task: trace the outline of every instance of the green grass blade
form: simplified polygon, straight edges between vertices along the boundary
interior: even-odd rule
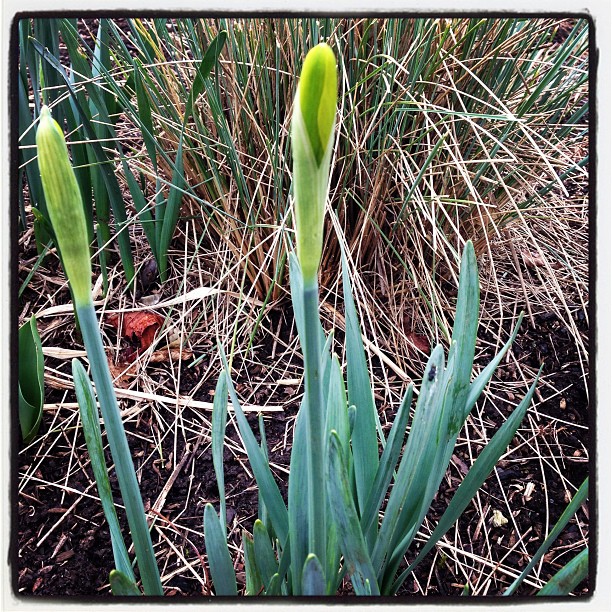
[[[167,273],[168,251],[172,237],[178,221],[183,192],[182,190],[185,182],[183,170],[183,139],[182,134],[179,142],[175,166],[173,173],[169,194],[165,207],[159,210],[163,210],[163,217],[155,220],[161,223],[161,233],[158,246],[159,266],[159,272],[162,282],[167,280]]]
[[[458,488],[449,505],[425,545],[411,565],[398,577],[393,586],[393,593],[397,590],[408,576],[459,517],[493,469],[495,465],[510,443],[525,415],[536,387],[540,374],[539,372],[527,394],[505,423],[499,429],[480,454]]]
[[[245,445],[251,466],[257,482],[267,506],[271,521],[275,532],[281,541],[286,541],[288,534],[288,519],[287,510],[282,497],[265,458],[250,427],[242,409],[229,373],[229,369],[225,355],[220,346],[221,360],[227,375],[228,389],[238,424],[239,430]]]
[[[185,116],[183,124],[186,125],[189,117],[193,114],[195,102],[204,89],[205,80],[207,79],[212,69],[217,63],[219,57],[227,38],[227,32],[222,30],[210,44],[203,58],[198,67],[197,73],[186,105]]]
[[[77,314],[90,363],[91,370],[96,389],[109,443],[134,545],[138,566],[146,595],[164,595],[141,496],[135,470],[112,383],[104,349],[101,339],[93,302],[76,307]]]
[[[342,273],[345,308],[348,403],[356,407],[355,420],[352,436],[355,476],[359,511],[364,510],[379,465],[377,427],[378,416],[376,411],[357,313],[353,299],[346,258],[342,255]]]
[[[92,64],[92,74],[95,79],[99,79],[109,72],[114,66],[113,61],[111,57],[110,46],[112,39],[110,21],[108,18],[101,18],[97,33]],[[110,116],[115,115],[117,108],[117,104],[112,92],[106,90],[102,88],[101,95],[105,107]]]
[[[379,594],[375,571],[369,556],[365,539],[359,521],[348,476],[342,444],[336,432],[331,431],[329,441],[329,450],[327,466],[327,493],[330,501],[331,515],[338,532],[341,544],[341,548],[347,570],[357,595]]]
[[[122,166],[123,170],[137,215],[139,219],[148,241],[155,259],[159,262],[158,247],[156,236],[154,219],[141,187],[134,176],[126,161],[122,158]]]
[[[410,202],[414,192],[420,183],[422,178],[436,156],[441,145],[445,142],[446,136],[438,140],[432,149],[420,170],[414,182],[406,196],[396,219],[393,224],[391,231],[391,235],[394,234],[397,226],[401,221],[408,203]],[[418,110],[422,113],[422,108]]]
[[[101,170],[103,179],[109,195],[117,227],[117,239],[128,285],[131,286],[135,277],[134,265],[129,238],[129,234],[125,231],[121,231],[127,223],[124,201],[114,170],[97,139],[97,135],[91,124],[88,115],[80,105],[77,95],[61,65],[57,59],[45,53],[44,49],[37,41],[33,41],[33,45],[38,53],[59,72],[63,78],[76,106],[86,134],[90,141],[90,145]]]
[[[552,577],[547,583],[537,594],[537,596],[566,596],[583,580],[588,576],[589,566],[589,559],[588,548],[585,548]]]
[[[38,164],[36,159],[35,136],[35,130],[31,128],[32,118],[30,111],[27,91],[21,77],[18,82],[18,93],[19,107],[18,111],[19,119],[19,132],[21,136],[19,143],[20,165],[25,167],[26,176],[30,193],[30,198],[32,206],[38,208],[46,214],[46,208]],[[48,242],[49,236],[42,235],[36,238],[38,241],[44,243]]]
[[[567,524],[587,498],[588,494],[588,485],[589,479],[586,478],[549,534],[523,571],[508,588],[503,595],[508,596],[512,595],[535,566],[543,555],[544,555]]]
[[[114,596],[138,596],[142,595],[136,583],[119,570],[115,569],[109,573],[109,580],[112,592]]]
[[[223,453],[225,433],[227,421],[227,405],[228,401],[227,378],[224,369],[220,374],[216,387],[213,404],[212,419],[212,426],[211,439],[213,464],[219,492],[221,524],[224,536],[227,536],[226,521],[226,508]]]
[[[141,130],[144,143],[151,161],[154,173],[157,173],[157,157],[156,144],[153,135],[155,133],[152,120],[151,105],[149,100],[149,96],[141,75],[144,69],[140,60],[135,57],[133,66],[134,84],[138,108],[138,117],[141,124],[145,129]]]
[[[237,588],[236,577],[225,536],[221,527],[221,523],[211,503],[205,505],[204,518],[204,532],[205,542],[211,576],[215,590],[216,596],[237,596]]]
[[[72,370],[76,394],[86,443],[100,499],[109,528],[115,565],[121,574],[135,586],[136,581],[120,527],[113,499],[104,452],[97,405],[94,393],[88,376],[81,362],[77,359],[72,360]]]
[[[326,593],[326,583],[323,569],[319,560],[314,554],[309,554],[304,564],[304,567],[302,573],[302,594],[306,596],[324,596]]]

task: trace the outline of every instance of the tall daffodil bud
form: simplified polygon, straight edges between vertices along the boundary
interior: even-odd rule
[[[325,201],[327,197],[331,155],[337,106],[337,71],[334,53],[327,44],[322,43],[310,50],[305,59],[295,100],[292,121],[293,173],[295,205],[295,225],[297,241],[297,254],[305,284],[311,284],[315,281],[322,253],[323,228]]]
[[[76,307],[91,302],[91,278],[92,274],[87,229],[81,194],[74,171],[71,165],[65,140],[60,125],[52,118],[48,106],[42,106],[36,138],[39,168],[48,211],[67,276],[71,285]]]

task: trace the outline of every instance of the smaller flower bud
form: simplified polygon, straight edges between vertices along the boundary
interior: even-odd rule
[[[48,211],[66,274],[71,286],[76,306],[83,305],[91,300],[91,264],[88,240],[88,234],[80,189],[70,161],[64,136],[59,125],[52,117],[48,106],[43,106],[36,135],[39,168]]]

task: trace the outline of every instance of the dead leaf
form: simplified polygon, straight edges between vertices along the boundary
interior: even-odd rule
[[[156,334],[163,324],[165,319],[157,313],[146,311],[130,312],[125,313],[121,316],[117,314],[110,315],[108,319],[111,324],[118,329],[120,335],[133,341],[135,339],[139,341],[141,350],[145,350],[152,344]]]
[[[107,360],[110,372],[113,379],[114,386],[119,388],[128,389],[138,373],[138,361],[136,361],[137,353],[133,348],[132,351],[129,355],[123,355],[123,351],[119,361],[115,363],[112,358],[107,355]]]
[[[187,360],[193,358],[193,352],[185,347],[181,350],[180,348],[164,348],[154,351],[149,360],[150,363],[160,363],[170,361]]]
[[[543,257],[538,254],[533,254],[527,251],[522,251],[522,256],[525,263],[527,267],[533,268],[542,267],[546,267],[546,262]],[[556,269],[560,268],[561,263],[555,261],[550,264],[551,269]]]
[[[430,349],[430,345],[429,341],[426,336],[417,333],[412,331],[407,334],[408,341],[412,344],[418,349],[423,352],[428,353]]]

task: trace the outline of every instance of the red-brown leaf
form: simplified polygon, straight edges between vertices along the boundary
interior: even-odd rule
[[[113,315],[109,316],[109,322],[117,328],[119,333],[130,340],[139,340],[141,350],[145,350],[153,343],[156,334],[163,324],[164,318],[157,313],[145,311],[139,312],[131,312],[125,313],[121,316],[117,315]]]
[[[407,334],[407,339],[418,349],[423,352],[428,353],[430,349],[430,344],[428,338],[425,336],[412,331]]]

